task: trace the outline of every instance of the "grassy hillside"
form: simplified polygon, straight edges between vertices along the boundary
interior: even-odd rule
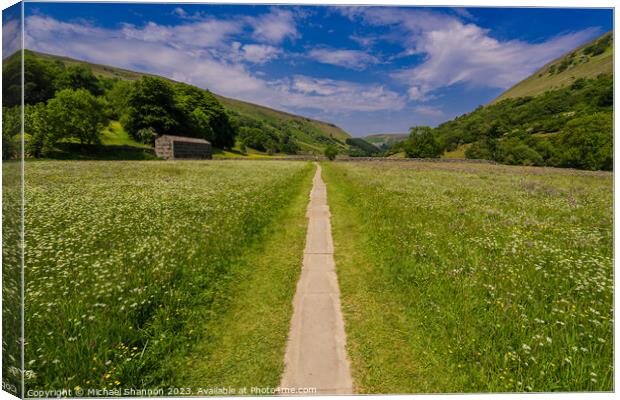
[[[126,80],[137,80],[144,76],[155,76],[147,73],[132,71],[116,67],[106,65],[91,63],[86,61],[78,60],[66,57],[37,52],[29,50],[25,50],[26,54],[45,60],[55,62],[61,62],[64,66],[79,65],[88,67],[95,75],[106,78],[116,78]]]
[[[547,64],[530,76],[509,89],[493,100],[492,104],[511,98],[540,95],[546,91],[569,86],[579,78],[594,78],[601,74],[613,74],[613,32],[608,32],[600,37],[580,47]]]
[[[410,158],[424,150],[432,153],[434,157],[488,159],[507,164],[564,167],[593,170],[611,170],[613,166],[613,33],[607,33],[541,68],[538,72],[513,87],[486,106],[481,106],[470,112],[443,123],[433,129],[420,127],[419,131],[426,134],[409,138],[400,144]]]
[[[276,110],[266,107],[214,94],[221,103],[237,127],[250,127],[259,129],[266,133],[275,141],[281,141],[283,137],[291,138],[294,143],[291,147],[291,152],[308,153],[322,153],[326,146],[332,144],[343,152],[349,147],[345,141],[351,136],[346,132],[333,124],[304,117]],[[96,64],[70,58],[31,51],[27,51],[29,56],[49,62],[59,63],[67,67],[73,65],[82,65],[91,70],[96,76],[108,79],[131,80],[137,80],[145,76],[155,76],[147,73],[133,71],[106,65]],[[266,144],[262,150],[268,151]]]
[[[392,145],[403,141],[407,139],[408,135],[407,133],[387,133],[383,134],[375,134],[366,136],[362,139],[380,148],[393,146]]]
[[[600,169],[609,170],[613,167],[613,75],[605,74],[593,79],[580,78],[567,87],[549,91],[539,96],[511,98],[475,110],[440,125],[432,131],[440,149],[444,150],[447,156],[463,154],[468,158],[490,159],[507,164],[542,165],[596,170]]]
[[[351,136],[346,132],[333,124],[277,110],[263,106],[225,97],[220,95],[215,95],[232,117],[244,121],[249,125],[255,124],[264,129],[272,130],[277,134],[290,134],[300,147],[301,152],[321,153],[327,145],[331,144],[344,150],[347,146],[345,141]]]

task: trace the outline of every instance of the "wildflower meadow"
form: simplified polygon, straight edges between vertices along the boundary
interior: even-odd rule
[[[266,225],[285,222],[277,218],[301,189],[309,189],[311,166],[306,163],[280,163],[230,162],[204,163],[188,161],[171,163],[151,162],[30,162],[26,164],[25,219],[25,269],[26,389],[72,389],[76,391],[92,388],[157,388],[173,382],[176,371],[171,370],[170,358],[187,352],[198,339],[215,330],[208,322],[225,313],[235,293],[236,277],[241,270],[251,277],[254,265],[240,260],[248,248],[259,239]],[[290,309],[292,289],[281,301]],[[283,349],[286,333],[284,329],[278,342]],[[288,286],[291,276],[281,279]],[[296,263],[302,259],[300,246]],[[275,274],[270,284],[277,284]]]
[[[613,389],[613,178],[609,173],[458,163],[350,163],[326,164],[324,171],[333,217],[335,254],[354,378],[361,393],[541,391],[608,391]]]

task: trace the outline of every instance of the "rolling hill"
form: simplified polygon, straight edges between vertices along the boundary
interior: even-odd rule
[[[432,130],[442,158],[467,158],[495,160],[501,163],[563,167],[596,170],[611,170],[613,165],[613,35],[611,31],[551,62],[486,105],[441,124]]]
[[[569,52],[545,65],[533,74],[515,85],[503,93],[490,103],[493,104],[505,99],[529,96],[537,96],[547,91],[569,86],[579,78],[594,78],[601,74],[613,74],[613,33],[609,32]]]
[[[242,126],[249,126],[264,130],[275,136],[287,135],[292,138],[296,143],[300,153],[322,153],[327,145],[332,145],[338,148],[343,152],[349,148],[345,141],[351,136],[340,128],[333,124],[277,110],[263,106],[222,96],[214,93],[214,95],[222,105],[230,116]],[[157,76],[152,74],[124,69],[107,65],[97,64],[65,57],[26,50],[28,56],[45,61],[61,63],[65,66],[76,65],[81,65],[91,70],[96,76],[109,79],[132,80],[137,80],[144,76]]]

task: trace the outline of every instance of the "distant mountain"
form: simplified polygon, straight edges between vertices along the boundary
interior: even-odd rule
[[[496,103],[504,99],[539,95],[547,91],[569,86],[579,78],[594,78],[601,74],[613,74],[613,32],[609,32],[569,52],[547,64],[530,76],[512,87],[493,100],[491,104]]]
[[[233,120],[239,125],[259,129],[273,135],[280,137],[284,136],[289,137],[295,142],[300,153],[322,153],[326,146],[331,144],[339,148],[341,152],[345,152],[350,147],[345,142],[351,136],[340,128],[333,124],[273,109],[263,106],[222,96],[214,93],[215,97],[219,100]],[[61,56],[42,53],[26,50],[30,56],[52,62],[60,62],[66,66],[78,64],[87,67],[97,76],[108,78],[115,78],[123,80],[137,80],[144,76],[157,76],[148,73],[133,71],[111,66],[92,63]]]
[[[389,147],[395,144],[406,140],[409,135],[406,133],[386,133],[382,134],[377,134],[369,135],[362,138],[366,141],[380,148],[384,148]]]

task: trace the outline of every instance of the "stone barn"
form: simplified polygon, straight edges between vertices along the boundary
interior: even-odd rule
[[[167,160],[180,159],[212,159],[212,149],[211,144],[207,140],[196,138],[168,135],[162,135],[155,140],[155,150],[156,156]]]

